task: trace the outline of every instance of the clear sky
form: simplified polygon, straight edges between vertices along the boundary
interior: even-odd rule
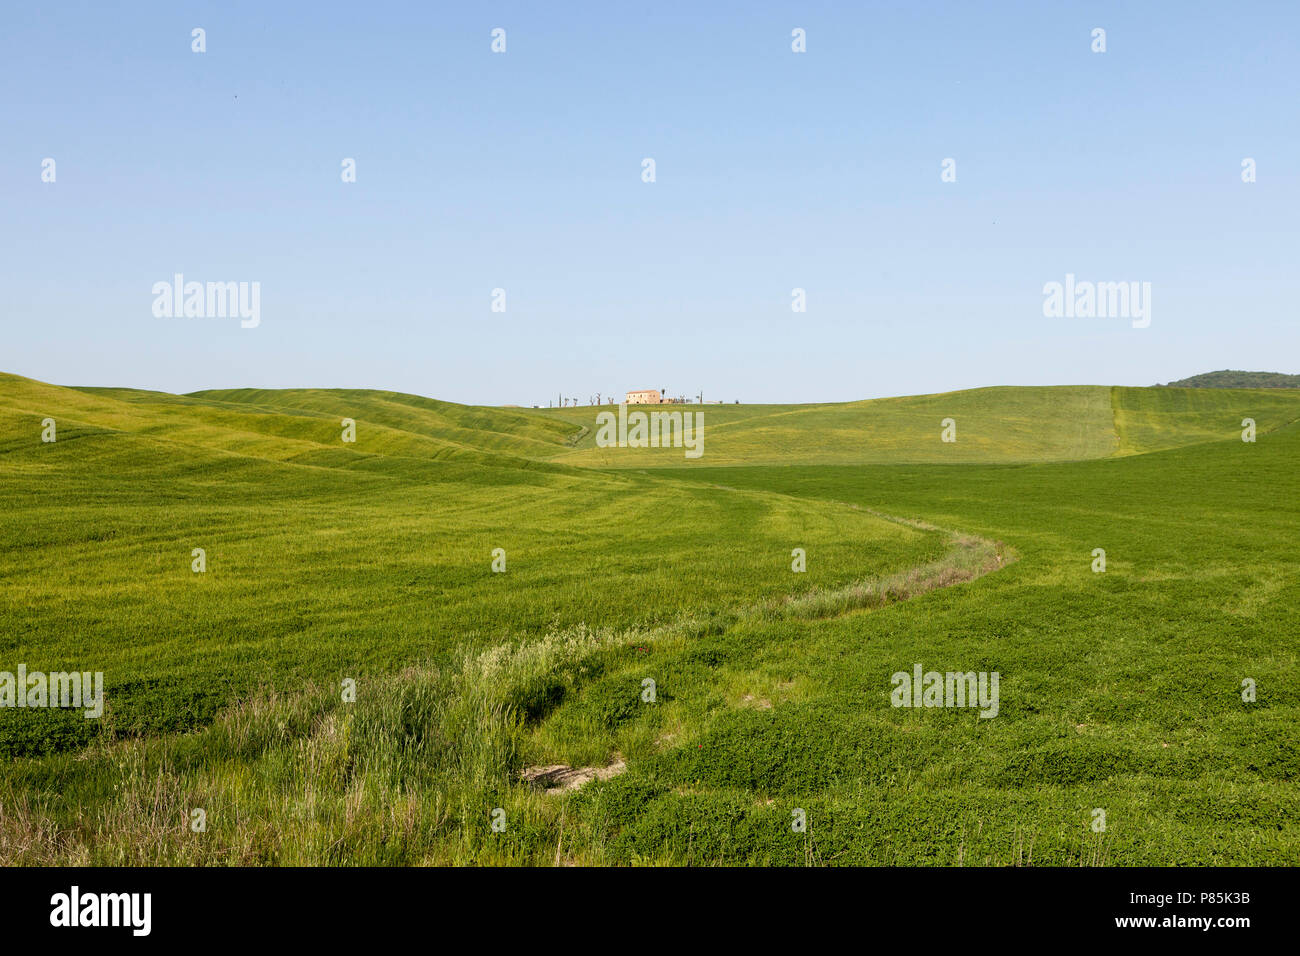
[[[536,3],[222,2],[6,3],[0,16],[0,369],[65,385],[118,385],[181,391],[220,387],[376,387],[474,403],[544,404],[558,393],[586,397],[648,387],[730,401],[833,401],[1001,384],[1151,384],[1219,368],[1300,371],[1300,3],[1279,2]],[[1124,318],[1044,318],[1043,286],[1070,273],[1082,280],[1151,282],[1151,326],[1137,330]],[[178,273],[190,281],[260,282],[260,325],[245,330],[235,318],[156,318],[152,286]],[[791,311],[791,289],[806,289],[807,312]],[[506,53],[491,52],[493,28],[506,30]],[[807,53],[791,52],[793,29],[805,29]],[[191,51],[193,28],[206,30],[206,53]],[[343,159],[356,159],[356,183],[341,181]],[[941,182],[943,159],[955,159],[957,182]],[[1256,160],[1257,182],[1242,183],[1245,157]],[[494,288],[506,289],[506,312],[491,311]],[[1106,29],[1106,53],[1092,52],[1095,27]],[[655,159],[656,182],[641,181],[645,157]],[[55,182],[42,182],[43,159],[55,159]]]

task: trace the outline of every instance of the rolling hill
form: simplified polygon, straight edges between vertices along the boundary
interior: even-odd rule
[[[1300,419],[1300,390],[1135,388],[1096,386],[1003,387],[835,404],[666,406],[656,408],[704,414],[705,457],[687,462],[681,449],[604,449],[596,446],[596,415],[610,406],[551,409],[507,409],[462,405],[393,392],[320,389],[206,391],[184,395],[127,389],[58,387],[14,376],[0,376],[0,408],[42,418],[51,414],[62,421],[62,438],[121,433],[266,460],[397,475],[422,475],[430,468],[511,468],[632,468],[718,465],[920,463],[940,464],[1087,460],[1159,450],[1240,436],[1243,418],[1252,418],[1261,433]],[[349,445],[340,441],[342,419],[355,419],[363,439]],[[949,417],[956,423],[956,442],[941,441],[942,422]]]
[[[1244,416],[1255,419],[1258,431],[1267,431],[1300,419],[1300,393],[1269,391],[1131,388],[1096,386],[986,388],[940,394],[817,405],[730,405],[640,406],[704,412],[705,454],[701,460],[685,461],[682,449],[603,449],[595,446],[597,408],[549,409],[544,413],[586,430],[573,448],[555,455],[555,462],[596,467],[645,467],[780,464],[954,464],[1086,460],[1239,437]],[[956,442],[941,441],[942,421],[948,417],[956,422]]]

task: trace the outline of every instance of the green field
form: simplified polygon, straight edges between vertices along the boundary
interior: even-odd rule
[[[103,671],[107,713],[93,721],[72,710],[0,708],[0,863],[1035,864],[1239,864],[1300,862],[1300,666],[1300,504],[1300,390],[1084,387],[1002,388],[828,405],[704,406],[705,455],[691,462],[677,449],[596,448],[595,409],[475,408],[392,392],[231,390],[177,395],[121,389],[71,389],[0,374],[0,671]],[[890,676],[920,663],[926,670],[999,672],[1000,710],[989,720],[968,709],[892,708]],[[627,769],[560,795],[520,780],[530,766]],[[955,420],[957,441],[940,441],[942,419]],[[794,548],[806,551],[807,572],[791,572]],[[1243,418],[1256,421],[1257,441],[1241,441]],[[206,572],[191,571],[193,548],[205,549]],[[356,420],[356,442],[341,440],[343,418]],[[1106,549],[1106,572],[1093,573],[1093,549]],[[44,419],[56,420],[57,441],[41,441]],[[356,681],[356,702],[342,700],[343,681]]]

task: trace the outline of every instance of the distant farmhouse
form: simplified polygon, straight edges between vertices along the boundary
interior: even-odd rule
[[[655,389],[646,389],[644,390],[627,391],[625,400],[626,404],[658,404],[663,403],[663,398],[660,391]]]

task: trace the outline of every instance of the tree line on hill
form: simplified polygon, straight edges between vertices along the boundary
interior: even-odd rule
[[[1258,371],[1222,370],[1196,375],[1155,387],[1213,388],[1300,388],[1300,375]]]

